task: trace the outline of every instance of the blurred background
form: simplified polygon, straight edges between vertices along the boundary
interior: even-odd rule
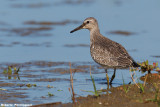
[[[1,0],[0,7],[0,62],[23,62],[40,60],[51,61],[69,61],[74,62],[81,61],[85,61],[89,62],[93,61],[90,55],[89,45],[90,43],[89,31],[83,30],[70,34],[69,32],[73,29],[81,24],[85,18],[90,17],[94,17],[98,20],[101,33],[105,36],[123,45],[135,60],[141,62],[147,59],[151,61],[159,61],[160,53],[159,43],[160,37],[160,31],[159,33],[160,25],[160,0],[133,0],[78,0],[31,0]]]

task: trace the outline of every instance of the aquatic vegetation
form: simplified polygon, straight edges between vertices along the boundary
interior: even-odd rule
[[[0,88],[0,90],[8,90],[6,89]]]
[[[90,71],[90,75],[93,85],[94,89],[94,93],[93,91],[89,91],[92,92],[95,96],[99,96],[101,92],[102,94],[102,91],[101,90],[97,90],[96,87],[94,79],[91,74],[91,73]]]
[[[21,87],[26,86],[30,88],[31,87],[36,87],[37,85],[36,84],[32,84],[28,83],[29,84],[17,84],[17,86]]]
[[[90,67],[90,75],[94,89],[94,91],[89,91],[83,90],[81,91],[89,92],[93,93],[97,98],[102,92],[102,90],[97,90],[96,87],[94,79],[91,74],[91,65]]]
[[[154,70],[156,71],[160,71],[160,68],[158,66],[158,62],[153,62],[153,64],[149,64],[149,61],[147,60],[141,63],[137,63],[141,66],[141,69],[138,71],[141,71],[143,73],[147,71],[148,73],[152,73],[150,72]]]
[[[55,95],[53,94],[49,92],[48,93],[49,98],[50,97]]]
[[[131,87],[129,86],[130,87],[126,87],[126,85],[122,74],[123,84],[123,88],[125,92],[125,93],[129,93],[128,92]]]
[[[55,88],[53,86],[47,85],[47,88]]]
[[[69,92],[70,92],[73,103],[75,103],[75,95],[73,85],[73,78],[71,66],[71,63],[69,63],[70,69],[70,88],[68,88]],[[71,91],[72,89],[72,93]]]
[[[31,84],[29,83],[25,85],[28,87],[36,87],[38,85],[34,84]]]
[[[101,95],[99,94],[103,92],[100,90],[98,91],[96,88],[95,82],[94,79],[91,74],[91,65],[90,67],[90,76],[93,84],[94,90],[94,92],[90,91],[91,92],[96,96],[97,96]]]
[[[140,88],[138,89],[140,89],[140,93],[144,93],[145,89],[144,91],[145,86],[143,84],[139,83],[138,84]]]
[[[14,74],[18,74],[19,70],[20,72],[20,67],[17,69],[15,66],[14,68]]]
[[[153,62],[153,64],[149,64],[149,61],[147,60],[141,63],[137,63],[140,65],[140,69],[136,68],[132,68],[134,67],[130,68],[131,73],[132,72],[133,72],[135,73],[131,74],[132,80],[135,84],[140,90],[140,92],[144,93],[144,90],[145,84],[147,80],[148,75],[151,74],[151,71],[160,71],[160,68],[158,66],[158,62]],[[135,78],[134,80],[133,76],[136,75],[135,71],[139,70],[139,72],[145,73],[147,70],[148,74],[146,76],[143,84],[141,83],[140,82],[138,78],[138,83],[136,83]]]
[[[143,84],[141,83],[140,82],[138,78],[138,83],[136,83],[137,76],[135,70],[132,68],[130,68],[130,72],[132,80],[136,86],[140,89],[140,92],[144,93],[144,89],[147,79],[148,75],[146,76]],[[134,76],[135,74],[136,78],[135,80],[133,76]],[[133,69],[134,71],[132,74]]]
[[[15,78],[14,79],[18,78],[20,80],[19,74],[18,74],[20,70],[20,66],[18,69],[15,67],[8,66],[8,68],[3,70],[3,74],[7,74],[9,80],[10,79],[11,79],[13,75],[17,75],[13,77]]]
[[[139,72],[145,73],[147,71],[149,75],[151,72],[151,71],[155,71],[159,72],[160,70],[160,68],[158,66],[158,62],[153,62],[153,64],[149,64],[149,61],[147,60],[141,63],[137,63],[140,65],[140,69],[136,68],[131,68],[130,71],[135,71],[139,70]]]

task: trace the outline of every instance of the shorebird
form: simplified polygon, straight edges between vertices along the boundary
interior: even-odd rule
[[[108,38],[103,36],[100,32],[98,25],[98,23],[96,19],[92,17],[88,17],[90,18],[86,18],[82,24],[78,27],[71,31],[69,32],[72,33],[78,30],[83,29],[88,29],[90,32],[90,53],[92,57],[92,58],[95,62],[99,64],[105,69],[107,80],[108,86],[112,84],[112,82],[115,77],[116,69],[125,69],[131,67],[139,67],[139,66],[128,53],[124,47],[120,44],[114,41],[113,41]],[[107,73],[107,69],[108,69],[110,68],[114,69],[114,72],[110,81],[109,83],[109,78]]]

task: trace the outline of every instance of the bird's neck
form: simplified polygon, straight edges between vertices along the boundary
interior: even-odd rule
[[[96,29],[91,29],[90,32],[90,44],[91,44],[95,41],[98,36],[101,36],[99,29],[100,28],[94,28]]]

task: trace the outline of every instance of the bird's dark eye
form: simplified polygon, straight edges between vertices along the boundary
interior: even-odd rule
[[[87,25],[89,22],[90,21],[87,21]]]

